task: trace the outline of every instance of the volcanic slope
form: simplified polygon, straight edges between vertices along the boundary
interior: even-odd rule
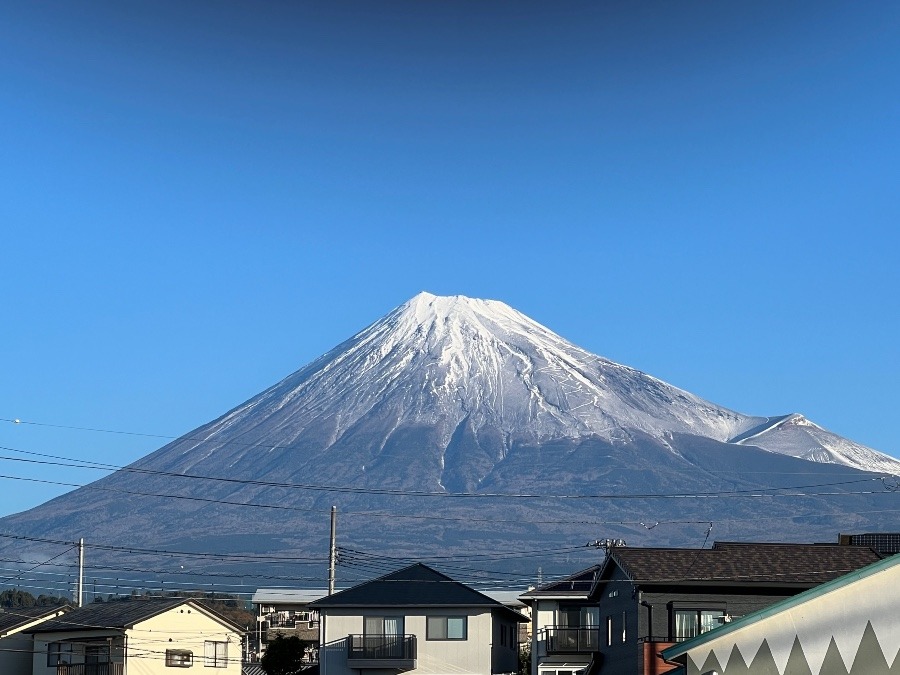
[[[134,547],[296,554],[324,550],[329,505],[339,506],[341,539],[366,552],[413,557],[572,547],[605,536],[624,537],[631,543],[699,545],[712,522],[719,538],[833,539],[839,530],[884,529],[882,514],[896,499],[878,475],[900,473],[899,461],[831,433],[796,414],[757,418],[720,407],[639,371],[586,352],[501,302],[421,293],[305,367],[236,408],[122,470],[29,511],[3,519],[0,532],[52,538],[72,538],[73,534],[107,542],[127,540]]]

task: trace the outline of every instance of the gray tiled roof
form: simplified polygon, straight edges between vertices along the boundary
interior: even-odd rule
[[[520,597],[526,598],[547,596],[552,597],[586,597],[592,588],[596,576],[602,565],[595,565],[563,579],[543,585],[533,590],[523,593]]]
[[[10,608],[0,611],[0,634],[4,634],[33,622],[38,619],[45,617],[52,617],[66,608],[56,606],[51,607]]]
[[[320,599],[308,605],[315,608],[358,607],[389,607],[394,606],[417,607],[485,607],[511,611],[499,602],[420,563]],[[512,613],[524,620],[520,614]]]
[[[41,624],[27,632],[54,632],[98,629],[123,630],[137,623],[184,604],[193,603],[202,606],[202,602],[182,597],[180,598],[146,599],[92,603],[72,610],[64,615]],[[204,611],[208,612],[227,625],[231,625],[237,630],[243,631],[232,622],[204,606]]]
[[[635,582],[652,583],[686,583],[705,582],[773,584],[814,585],[829,581],[882,559],[874,550],[865,547],[813,544],[779,544],[718,542],[710,549],[616,548],[609,557]]]

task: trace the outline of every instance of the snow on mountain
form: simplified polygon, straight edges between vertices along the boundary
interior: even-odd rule
[[[604,536],[657,545],[699,545],[713,521],[719,538],[830,538],[841,531],[866,531],[884,526],[883,502],[894,493],[877,494],[878,478],[858,470],[900,474],[900,462],[830,433],[795,414],[772,418],[748,416],[723,408],[639,371],[586,352],[501,302],[419,294],[326,354],[240,406],[107,477],[0,522],[0,532],[68,541],[75,532],[96,541],[179,551],[218,551],[305,556],[327,549],[329,507],[336,506],[343,515],[340,536],[356,550],[409,557],[571,547]],[[796,484],[800,473],[804,484],[830,486],[825,494],[781,494]],[[246,565],[221,560],[217,569],[244,577]],[[10,539],[0,549],[11,556],[25,556],[19,541]],[[723,492],[729,499],[654,498]],[[516,556],[508,564],[522,572],[537,561]],[[102,559],[114,569],[123,564],[112,551]],[[585,549],[585,558],[595,561],[596,550]],[[288,579],[298,573],[286,562]]]
[[[636,431],[664,441],[676,432],[727,442],[734,441],[814,461],[838,463],[876,471],[900,470],[900,462],[811,425],[805,428],[805,435],[786,434],[785,418],[752,417],[723,408],[639,371],[585,351],[502,302],[457,296],[441,297],[422,292],[326,354],[203,429],[203,439],[214,442],[250,431],[253,437],[276,434],[283,446],[305,437],[312,428],[328,427],[324,447],[329,447],[370,418],[376,416],[387,431],[377,442],[383,447],[389,434],[401,428],[428,426],[434,431],[436,444],[446,448],[463,424],[475,435],[486,429],[505,438],[506,448],[514,441],[539,442],[562,438],[599,437],[608,440],[626,439]]]
[[[511,436],[539,440],[597,435],[613,439],[622,428],[637,429],[659,438],[672,430],[725,440],[759,421],[710,403],[641,372],[587,352],[501,302],[421,293],[322,357],[287,378],[223,418],[212,431],[225,430],[250,416],[275,418],[288,409],[296,432],[333,417],[335,438],[369,414],[392,415],[398,425],[412,423],[442,426],[446,438],[466,418],[477,428],[492,426]]]
[[[753,435],[742,438],[739,443],[757,446],[767,450],[815,462],[841,464],[877,472],[896,474],[900,473],[900,461],[833,433],[815,424],[797,413],[773,419],[772,423],[758,429]]]

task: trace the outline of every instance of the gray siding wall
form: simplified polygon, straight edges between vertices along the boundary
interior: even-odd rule
[[[603,660],[601,672],[634,675],[638,673],[639,661],[639,646],[637,640],[640,628],[633,583],[616,567],[611,577],[604,587],[602,596],[599,601],[600,615],[600,649]],[[622,642],[623,622],[624,615],[625,642]],[[612,626],[611,634],[607,634],[610,621]]]
[[[704,607],[712,609],[721,608],[734,619],[764,608],[791,596],[794,592],[760,595],[729,592],[687,592],[683,589],[660,591],[641,590],[640,599],[651,606],[653,610],[641,605],[641,623],[639,627],[640,637],[651,636],[655,638],[667,638],[670,634],[670,603],[682,603],[687,606]],[[649,618],[652,613],[652,627]]]

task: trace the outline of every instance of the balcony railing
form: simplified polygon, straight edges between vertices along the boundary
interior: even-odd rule
[[[550,626],[545,628],[546,650],[548,654],[579,653],[590,653],[599,651],[599,627],[593,627],[575,628],[569,627]]]
[[[122,663],[105,663],[103,664],[61,664],[57,665],[56,675],[123,675],[124,667]]]
[[[416,659],[416,635],[349,635],[348,640],[348,659],[355,660],[411,660]]]
[[[366,669],[384,669],[411,670],[416,668],[416,635],[349,635],[347,640],[348,648],[347,664],[349,668]]]

